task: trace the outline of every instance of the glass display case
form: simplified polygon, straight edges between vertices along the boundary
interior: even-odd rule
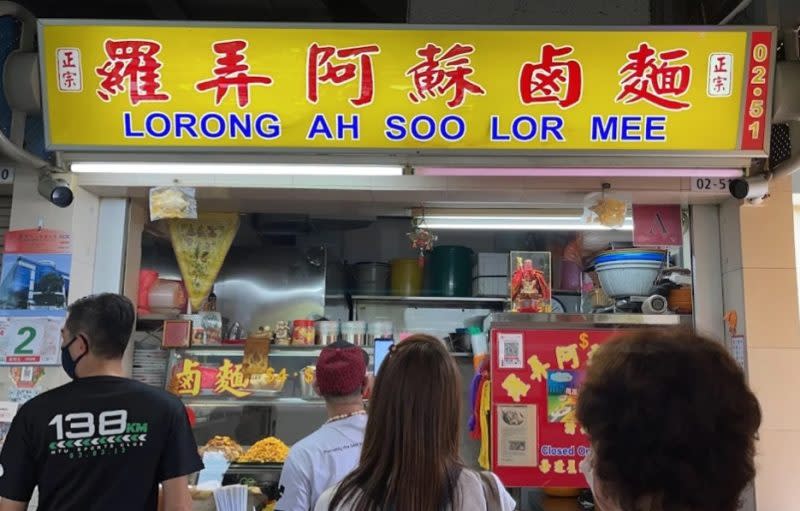
[[[269,356],[269,367],[277,374],[285,373],[285,380],[268,388],[253,386],[243,371],[244,346],[209,346],[170,350],[167,367],[166,388],[181,398],[194,420],[194,431],[196,442],[201,448],[216,437],[228,437],[246,452],[254,443],[269,437],[275,437],[290,446],[316,430],[327,418],[324,400],[309,391],[310,385],[303,385],[303,368],[314,365],[321,350],[320,346],[304,347],[271,345]],[[224,484],[244,484],[261,487],[268,496],[277,490],[282,464],[279,459],[263,463],[240,463],[231,458],[231,464],[223,480]],[[371,354],[371,348],[364,348]]]
[[[321,346],[304,347],[270,345],[269,365],[276,373],[286,369],[287,379],[280,390],[253,389],[242,371],[244,347],[238,346],[209,346],[170,350],[167,368],[166,388],[180,397],[195,418],[194,433],[198,446],[202,447],[216,436],[229,437],[245,450],[263,438],[275,437],[290,446],[318,429],[328,419],[324,401],[309,390],[310,385],[303,385],[303,368],[314,365],[321,351]],[[251,464],[244,465],[233,463],[225,479],[234,482],[236,477],[254,480],[262,485],[278,479],[281,463]],[[462,374],[462,395],[465,405],[465,414],[469,404],[469,383],[474,373],[472,355],[465,353],[453,353]],[[463,428],[462,455],[472,465],[476,460],[479,447]],[[373,365],[373,347],[363,347],[370,357],[369,370]]]

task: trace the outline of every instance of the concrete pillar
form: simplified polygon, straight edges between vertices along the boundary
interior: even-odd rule
[[[26,169],[17,169],[13,189],[10,230],[37,228],[41,224],[44,228],[61,230],[72,233],[72,265],[71,270],[70,301],[92,293],[97,227],[98,200],[96,196],[80,188],[74,188],[75,198],[73,205],[64,209],[56,207],[40,196],[37,191],[38,177],[34,171]],[[69,380],[59,367],[48,367],[40,384],[41,388],[48,389],[64,384]],[[11,382],[3,375],[9,373],[6,367],[0,370],[0,396],[6,396],[6,386]]]
[[[75,198],[73,205],[64,209],[54,206],[39,195],[37,189],[38,177],[35,171],[18,167],[13,188],[10,230],[36,228],[41,224],[44,228],[61,230],[72,234],[72,258],[70,294],[69,301],[91,294],[93,288],[99,205],[99,198],[84,189],[73,187]],[[44,376],[38,386],[45,391],[67,383],[69,379],[60,367],[46,367]],[[8,368],[0,368],[0,400],[5,399],[10,381]],[[30,508],[34,510],[38,502],[38,494],[34,494]]]
[[[757,473],[755,488],[757,509],[765,511],[794,509],[800,494],[800,474],[795,467],[800,455],[800,395],[795,388],[800,360],[800,318],[798,300],[797,260],[795,256],[795,229],[791,178],[772,182],[770,188],[771,197],[760,206],[741,205],[732,199],[722,206],[720,219],[722,242],[723,282],[725,309],[738,311],[739,319],[739,333],[746,335],[749,380],[762,406],[763,420],[758,446]]]

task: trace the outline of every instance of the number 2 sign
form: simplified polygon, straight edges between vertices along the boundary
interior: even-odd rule
[[[59,318],[13,317],[15,318],[0,318],[0,365],[60,365],[60,325],[63,320]]]

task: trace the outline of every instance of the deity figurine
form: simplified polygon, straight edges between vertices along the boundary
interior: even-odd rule
[[[512,275],[511,284],[512,311],[516,312],[531,313],[550,312],[551,289],[542,271],[534,267],[532,260],[528,259],[524,260],[518,257],[516,261],[516,268]]]

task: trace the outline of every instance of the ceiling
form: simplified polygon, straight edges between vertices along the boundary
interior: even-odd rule
[[[434,0],[110,0],[106,2],[78,0],[18,0],[17,2],[32,11],[37,17],[44,18],[137,19],[299,22],[346,22],[401,23],[407,22],[410,4],[418,2],[430,2]],[[649,0],[649,7],[652,24],[716,24],[736,7],[742,0]],[[744,22],[760,9],[760,4],[774,4],[793,3],[795,0],[754,0],[753,6],[735,21]],[[624,23],[624,20],[602,20],[607,0],[598,1],[592,0],[591,5],[597,4],[598,20],[597,24]],[[475,9],[481,0],[463,3],[464,8]],[[508,1],[496,4],[491,0],[482,0],[487,5],[493,4],[499,9]],[[569,20],[565,19],[560,24],[568,24]],[[519,4],[528,0],[517,0]]]
[[[188,20],[209,21],[334,22],[363,22],[400,23],[406,20],[407,0],[109,0],[103,3],[96,0],[83,1],[53,0],[20,0],[18,2],[40,18],[136,19]]]

